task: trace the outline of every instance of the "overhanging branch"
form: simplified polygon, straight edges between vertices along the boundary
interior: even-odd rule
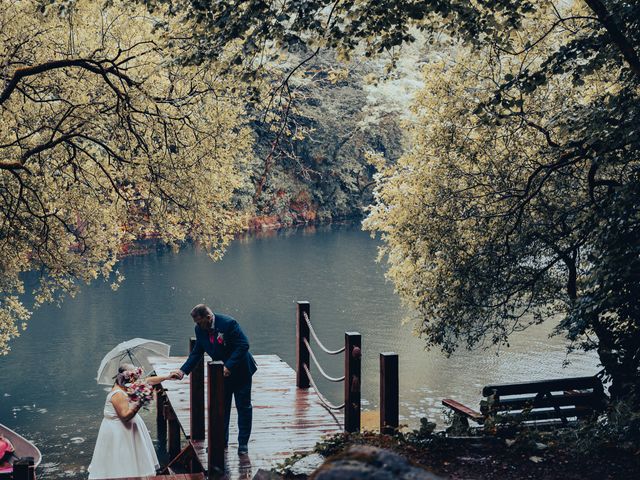
[[[627,62],[636,76],[640,77],[640,58],[630,42],[625,36],[601,0],[584,0],[585,2],[597,16],[600,22],[607,31],[621,52]]]
[[[48,71],[73,67],[84,69],[102,76],[107,80],[108,75],[114,75],[130,87],[136,85],[132,79],[117,68],[112,66],[107,68],[99,62],[87,59],[67,59],[65,60],[54,60],[30,67],[16,69],[13,75],[0,95],[0,105],[2,105],[11,95],[22,79],[40,74]]]

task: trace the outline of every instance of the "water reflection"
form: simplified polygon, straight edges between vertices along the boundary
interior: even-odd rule
[[[222,261],[214,265],[201,250],[192,247],[177,254],[169,252],[125,259],[118,268],[127,277],[122,287],[114,293],[105,282],[92,285],[59,307],[48,306],[36,312],[26,332],[12,344],[13,350],[9,356],[0,358],[0,421],[33,440],[43,450],[44,462],[41,478],[85,478],[101,418],[105,392],[94,380],[101,357],[119,342],[134,337],[152,338],[171,344],[173,354],[186,354],[193,326],[188,312],[195,303],[206,302],[238,319],[252,342],[252,351],[257,354],[278,354],[292,366],[295,359],[295,300],[310,300],[313,325],[328,348],[340,347],[345,329],[360,331],[363,336],[363,404],[368,408],[377,409],[378,385],[378,352],[395,351],[400,354],[401,421],[417,426],[419,416],[441,419],[440,399],[451,397],[473,406],[477,404],[483,384],[594,373],[596,362],[593,356],[575,354],[569,367],[562,369],[565,354],[562,340],[547,338],[552,326],[540,326],[514,338],[510,347],[497,356],[492,352],[462,352],[446,359],[437,351],[424,352],[423,342],[412,335],[413,326],[400,324],[406,313],[383,275],[383,266],[375,264],[377,242],[355,227],[327,227],[298,231],[272,232],[256,236],[246,236],[233,243]],[[342,386],[318,379],[319,386],[333,402],[341,403]],[[342,359],[323,355],[319,358],[330,375],[341,376]],[[151,411],[142,414],[155,439],[155,422]]]

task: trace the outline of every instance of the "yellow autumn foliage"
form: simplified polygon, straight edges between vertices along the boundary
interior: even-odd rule
[[[116,286],[121,279],[113,270],[121,244],[151,234],[175,246],[190,238],[204,245],[215,259],[220,257],[242,222],[233,202],[233,193],[243,182],[243,165],[252,153],[252,133],[244,124],[242,102],[228,91],[233,84],[214,62],[191,67],[180,62],[181,38],[186,38],[189,26],[157,11],[152,15],[133,2],[96,2],[85,0],[49,4],[34,0],[0,0],[0,154],[0,353],[8,353],[10,343],[36,306],[76,292],[80,284],[102,277]],[[25,293],[24,272],[40,271],[35,291]],[[34,299],[23,304],[22,298]]]
[[[460,44],[443,46],[424,69],[425,86],[417,95],[413,108],[416,120],[407,124],[412,147],[397,163],[379,168],[374,204],[364,225],[384,239],[379,257],[388,259],[388,277],[393,281],[397,291],[416,314],[417,330],[430,346],[439,346],[448,354],[461,345],[469,348],[489,343],[507,343],[510,333],[542,321],[561,311],[567,300],[567,260],[589,231],[590,214],[588,178],[589,162],[576,153],[583,145],[573,142],[570,113],[605,93],[617,91],[617,71],[593,73],[580,87],[572,84],[569,73],[554,75],[533,91],[514,86],[523,71],[535,72],[554,49],[567,40],[571,32],[552,28],[555,20],[552,8],[540,8],[512,36],[511,52],[489,42],[481,50]],[[529,42],[551,31],[534,46]],[[576,28],[584,26],[584,20],[576,19]]]

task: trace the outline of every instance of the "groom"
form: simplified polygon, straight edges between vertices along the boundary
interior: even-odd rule
[[[192,309],[191,316],[195,324],[196,343],[194,347],[186,361],[179,370],[172,372],[175,377],[180,379],[189,374],[202,358],[205,351],[213,360],[220,360],[224,362],[225,390],[225,444],[228,444],[230,415],[232,394],[235,398],[236,407],[238,414],[239,442],[238,455],[244,455],[248,453],[248,443],[251,432],[252,422],[252,413],[251,394],[252,376],[257,369],[255,361],[249,350],[249,342],[239,325],[232,317],[213,312],[207,305],[199,304]]]

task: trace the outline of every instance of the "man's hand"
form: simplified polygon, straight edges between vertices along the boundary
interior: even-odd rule
[[[229,377],[231,374],[230,370],[225,366],[224,368],[223,366],[223,373],[224,377]]]
[[[182,380],[184,376],[184,372],[183,372],[180,370],[175,370],[171,372],[170,373],[170,377],[174,379],[181,380]]]

